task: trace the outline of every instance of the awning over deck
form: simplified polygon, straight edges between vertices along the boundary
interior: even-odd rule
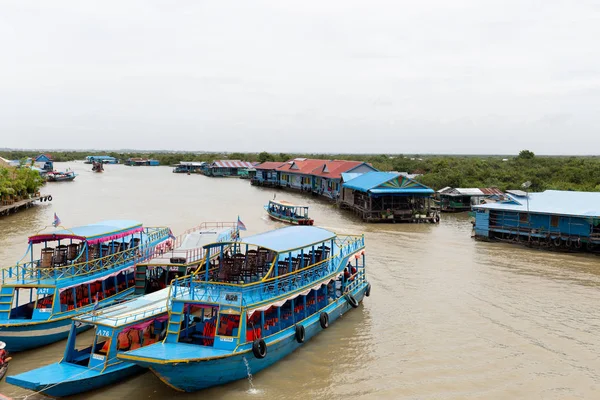
[[[118,239],[129,235],[143,231],[142,223],[134,220],[108,220],[93,224],[67,229],[56,230],[52,232],[39,234],[29,237],[29,243],[33,244],[46,241],[68,239],[76,239],[86,241],[90,244],[100,243],[105,241]]]
[[[249,244],[267,248],[277,252],[282,252],[286,250],[291,250],[330,240],[336,237],[336,234],[327,230],[321,228],[310,226],[293,226],[279,229],[260,234],[247,237],[243,239],[243,244]]]
[[[378,195],[411,195],[415,194],[428,195],[435,193],[432,189],[420,183],[401,174],[393,172],[367,172],[359,176],[344,183],[342,188],[352,189],[361,192]]]

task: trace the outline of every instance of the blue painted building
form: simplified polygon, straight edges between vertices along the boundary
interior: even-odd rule
[[[424,221],[435,222],[439,221],[439,215],[431,211],[431,200],[434,190],[408,177],[396,172],[380,172],[376,171],[358,175],[350,173],[342,175],[344,181],[340,201],[341,207],[352,210],[366,222],[413,222]]]
[[[54,167],[53,165],[53,161],[52,157],[48,154],[41,154],[36,157],[34,161],[34,166],[35,166],[45,171],[53,171]]]
[[[472,206],[475,213],[475,238],[490,240],[499,240],[524,243],[536,247],[554,248],[562,250],[579,250],[598,251],[600,247],[600,193],[547,190],[541,193],[527,193],[520,191],[508,191],[504,199],[494,203]]]
[[[93,164],[95,162],[100,162],[106,164],[117,164],[119,160],[114,157],[106,155],[97,155],[95,156],[87,156],[86,159],[85,163],[89,164]]]

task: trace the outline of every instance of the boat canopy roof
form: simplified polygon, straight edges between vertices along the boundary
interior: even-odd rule
[[[270,203],[273,204],[291,208],[297,207],[308,208],[308,206],[304,205],[293,204],[293,203],[283,200],[279,201],[271,200]]]
[[[325,229],[311,226],[291,226],[244,238],[241,244],[247,244],[262,247],[278,252],[283,252],[287,250],[294,250],[336,238],[336,234]],[[218,243],[207,246],[207,247],[224,244]]]
[[[33,244],[51,240],[72,239],[77,239],[85,241],[89,244],[93,244],[121,238],[129,235],[143,231],[142,223],[134,220],[108,220],[92,224],[66,229],[57,230],[52,232],[39,234],[29,237],[29,243]]]
[[[165,288],[154,293],[142,296],[123,303],[116,304],[100,310],[95,313],[81,315],[73,318],[73,320],[89,323],[115,327],[132,324],[161,314],[167,312],[167,301],[169,297],[169,289]]]

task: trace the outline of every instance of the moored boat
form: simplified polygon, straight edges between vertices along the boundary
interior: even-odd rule
[[[60,172],[58,171],[51,171],[46,173],[46,177],[47,181],[51,182],[70,181],[74,180],[76,178],[77,174],[73,171]]]
[[[286,201],[278,201],[272,200],[264,207],[266,211],[272,219],[295,225],[314,225],[314,220],[308,217],[308,206],[296,205]]]
[[[204,257],[212,255],[204,252],[203,245],[214,242],[229,242],[237,240],[239,233],[234,222],[215,222],[202,224],[187,231],[175,239],[172,249],[166,250],[147,262],[136,265],[136,298],[87,314],[73,318],[69,337],[62,361],[6,378],[8,383],[54,397],[69,396],[98,388],[121,381],[143,370],[143,368],[131,362],[119,360],[115,357],[122,352],[147,346],[165,338],[169,307],[169,284],[172,279],[196,271],[202,266]],[[76,336],[77,327],[82,325],[95,328],[95,336],[91,345],[81,346]],[[217,255],[214,251],[212,257]]]
[[[219,254],[213,261],[207,260],[202,272],[173,280],[170,293],[171,307],[165,341],[119,354],[118,358],[151,369],[164,383],[177,390],[190,392],[246,378],[248,372],[255,373],[270,366],[298,348],[350,309],[358,307],[364,296],[369,296],[370,288],[365,273],[364,236],[339,236],[325,229],[305,226],[280,229],[246,238],[240,243],[222,243],[205,246],[205,251]]]
[[[13,266],[2,269],[2,284],[0,288],[0,340],[6,342],[8,351],[20,351],[52,343],[67,337],[70,329],[71,318],[112,303],[133,294],[135,285],[134,264],[153,257],[159,247],[172,239],[171,230],[164,227],[144,227],[139,221],[125,220],[112,220],[68,229],[62,229],[29,237],[29,246],[24,257]],[[78,325],[77,332],[86,328]]]
[[[103,163],[99,161],[94,161],[93,164],[92,171],[95,172],[99,173],[104,172],[104,170]]]

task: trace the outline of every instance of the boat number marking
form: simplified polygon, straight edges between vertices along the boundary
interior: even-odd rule
[[[233,338],[229,337],[224,338],[222,337],[220,338],[222,342],[233,342]]]
[[[227,301],[238,301],[238,295],[236,294],[226,294],[225,299]]]
[[[105,360],[105,356],[96,354],[92,354],[92,358],[96,360],[104,361]]]
[[[38,288],[37,291],[38,295],[44,295],[53,294],[54,292],[54,288]]]
[[[98,336],[102,336],[109,337],[111,336],[109,330],[101,329],[99,329],[98,332]]]

